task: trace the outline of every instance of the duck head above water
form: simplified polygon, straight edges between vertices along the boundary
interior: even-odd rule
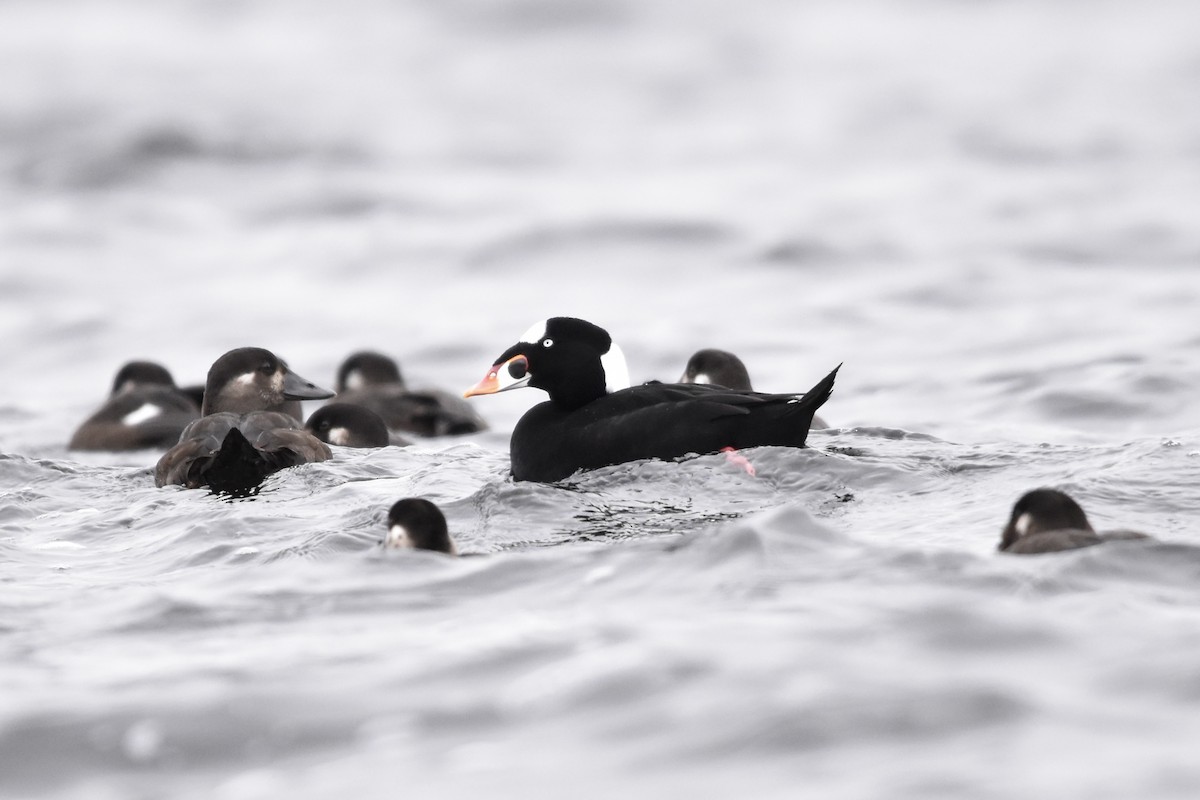
[[[688,361],[678,383],[711,384],[737,390],[753,391],[753,387],[745,365],[737,355],[723,350],[710,348],[697,351]]]
[[[520,340],[502,353],[482,380],[463,395],[467,397],[500,392],[527,386],[545,390],[554,404],[566,410],[578,408],[606,394],[630,387],[629,376],[623,353],[604,329],[584,320],[567,317],[554,317],[535,324],[521,336]]]
[[[387,521],[388,531],[384,543],[386,549],[413,549],[430,550],[457,556],[457,547],[448,530],[446,518],[436,504],[422,498],[406,498],[398,501],[390,508]]]
[[[216,360],[207,374],[202,412],[205,416],[220,412],[246,413],[263,410],[278,410],[290,413],[287,404],[292,401],[330,398],[334,392],[321,388],[290,370],[284,361],[268,350],[255,347],[245,347],[229,351]]]
[[[1042,488],[1027,492],[1014,505],[1007,525],[1003,531],[999,549],[1007,550],[1023,538],[1051,531],[1073,530],[1090,532],[1094,530],[1081,506],[1065,493],[1054,489]]]
[[[359,351],[346,358],[339,367],[336,383],[337,393],[361,389],[366,386],[391,385],[404,385],[404,381],[396,361],[390,357],[374,351]]]
[[[134,361],[124,364],[115,376],[111,392],[112,396],[148,386],[161,386],[169,388],[175,388],[175,383],[169,371],[161,365],[154,362],[144,361]]]

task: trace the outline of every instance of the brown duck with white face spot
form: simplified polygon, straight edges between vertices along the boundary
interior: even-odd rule
[[[1142,533],[1122,530],[1099,533],[1093,528],[1081,506],[1065,493],[1055,489],[1043,488],[1028,492],[1017,501],[1012,510],[1009,521],[1004,530],[998,548],[1002,552],[1014,554],[1038,554],[1064,551],[1093,546],[1107,541],[1151,538]]]
[[[333,395],[292,372],[285,363],[269,351],[261,348],[239,348],[225,354],[210,367],[205,387],[203,416],[184,430],[179,442],[158,461],[155,474],[157,486],[177,484],[188,488],[211,487],[214,491],[238,494],[254,492],[266,475],[297,464],[326,460],[332,455],[327,445],[302,428],[300,421],[284,410],[304,399],[325,399]]]
[[[109,398],[103,406],[82,423],[74,433],[68,445],[71,450],[118,451],[154,448],[165,449],[175,444],[186,426],[200,416],[200,409],[194,401],[177,388],[168,370],[155,362],[135,361],[124,365],[116,375]]]

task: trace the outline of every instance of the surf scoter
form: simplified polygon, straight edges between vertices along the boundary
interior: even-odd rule
[[[1043,488],[1027,492],[1015,504],[998,546],[998,551],[1016,554],[1039,554],[1083,548],[1115,540],[1148,539],[1146,534],[1124,530],[1098,533],[1094,530],[1081,507],[1068,495],[1055,489]]]
[[[120,451],[154,448],[168,448],[177,442],[183,429],[200,415],[200,407],[177,388],[169,371],[158,363],[135,360],[122,366],[115,377],[108,401],[78,427],[67,446],[71,450]]]
[[[694,353],[688,361],[678,383],[703,384],[710,384],[736,390],[754,391],[746,366],[738,356],[728,351],[712,348],[705,348]],[[828,426],[821,417],[815,415],[810,428],[827,428]]]
[[[288,403],[330,397],[333,393],[318,387],[291,371],[284,362],[268,350],[250,347],[232,350],[220,357],[209,370],[205,386],[203,416],[184,429],[179,442],[158,461],[155,474],[156,486],[180,484],[188,488],[210,487],[215,492],[243,494],[253,492],[267,475],[297,464],[326,460],[332,456],[328,446],[303,428],[292,415],[278,409],[288,408]]]
[[[578,471],[647,458],[674,459],[693,453],[700,454],[765,445],[804,446],[814,412],[829,398],[837,372],[837,367],[805,395],[756,393],[709,385],[647,384],[630,387],[624,355],[605,330],[585,320],[558,316],[536,324],[498,358],[483,379],[464,396],[488,394],[528,386],[546,391],[551,398],[526,412],[513,430],[510,457],[514,479],[547,482],[558,481]]]
[[[461,398],[447,392],[435,389],[412,390],[408,388],[395,361],[386,355],[370,351],[361,351],[351,355],[339,367],[336,384],[338,402],[364,406],[379,415],[391,431],[426,436],[460,435],[486,430],[488,425],[473,408]]]
[[[367,448],[387,446],[392,443],[387,427],[379,415],[365,407],[346,403],[334,402],[325,405],[313,412],[305,424],[306,429],[324,443],[356,448]]]
[[[435,504],[422,498],[406,498],[396,502],[389,510],[387,535],[384,541],[384,546],[390,548],[406,548],[431,550],[457,556],[457,547],[449,533],[445,516]]]

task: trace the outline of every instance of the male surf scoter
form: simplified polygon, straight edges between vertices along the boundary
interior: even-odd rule
[[[156,486],[179,484],[189,488],[210,487],[215,493],[246,494],[253,492],[266,476],[287,467],[331,458],[329,447],[307,431],[291,414],[278,410],[305,399],[323,399],[333,395],[290,371],[286,364],[271,352],[261,348],[238,348],[223,355],[210,367],[205,386],[203,416],[184,429],[178,444],[161,457],[155,469]]]
[[[559,481],[577,471],[648,458],[674,459],[690,454],[701,454],[766,445],[804,446],[814,412],[829,398],[837,372],[837,367],[805,395],[756,393],[709,385],[647,384],[630,387],[623,353],[604,329],[583,320],[558,316],[536,324],[498,358],[485,377],[464,396],[488,394],[528,386],[546,391],[551,398],[526,412],[514,428],[509,449],[514,479],[547,482]]]
[[[738,356],[728,351],[712,348],[705,348],[694,353],[688,361],[678,383],[710,384],[736,390],[754,391],[746,366]],[[818,416],[814,416],[811,428],[826,428],[829,426]]]
[[[1093,528],[1078,503],[1061,491],[1046,488],[1026,492],[1015,504],[998,546],[998,551],[1015,554],[1038,554],[1077,549],[1116,540],[1148,539],[1148,535],[1132,531],[1121,530],[1098,533]]]
[[[158,363],[135,360],[124,365],[116,375],[108,401],[78,427],[68,444],[69,450],[120,451],[154,448],[166,449],[176,443],[183,429],[200,415],[200,407],[177,388],[169,371]]]
[[[339,368],[336,385],[338,401],[362,406],[380,415],[390,431],[425,436],[461,435],[486,430],[487,424],[473,408],[461,398],[447,392],[435,389],[411,390],[405,384],[396,361],[378,352],[363,351],[350,355]]]
[[[391,442],[389,432],[380,416],[366,407],[346,403],[334,402],[325,405],[313,412],[305,424],[306,429],[324,443],[356,448],[368,448],[388,446]]]
[[[449,533],[446,520],[442,512],[433,502],[420,498],[406,498],[396,502],[389,511],[387,535],[383,545],[388,548],[405,548],[431,550],[457,556],[457,547]]]

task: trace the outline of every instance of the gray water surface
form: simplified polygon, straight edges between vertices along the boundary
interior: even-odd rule
[[[110,2],[13,0],[0,11],[0,795],[18,798],[538,797],[1195,798],[1200,791],[1200,433],[1194,403],[1200,392],[1200,12],[1192,2],[638,2]],[[508,435],[538,391],[474,399],[491,432],[358,452],[277,474],[249,501],[152,486],[156,453],[86,454],[64,448],[127,359],[154,358],[192,384],[230,347],[268,346],[305,377],[329,386],[340,359],[365,346],[396,355],[412,384],[464,390],[536,319],[569,313],[606,326],[625,350],[634,380],[676,378],[692,350],[711,345],[740,353],[760,390],[801,391],[844,362],[810,450],[748,450],[753,477],[722,456],[620,465],[544,486],[508,478]],[[1139,528],[1158,538],[1030,559],[997,555],[998,535],[1017,496],[1041,484],[1070,490],[1098,526]],[[388,505],[415,493],[442,505],[467,559],[379,551]]]

